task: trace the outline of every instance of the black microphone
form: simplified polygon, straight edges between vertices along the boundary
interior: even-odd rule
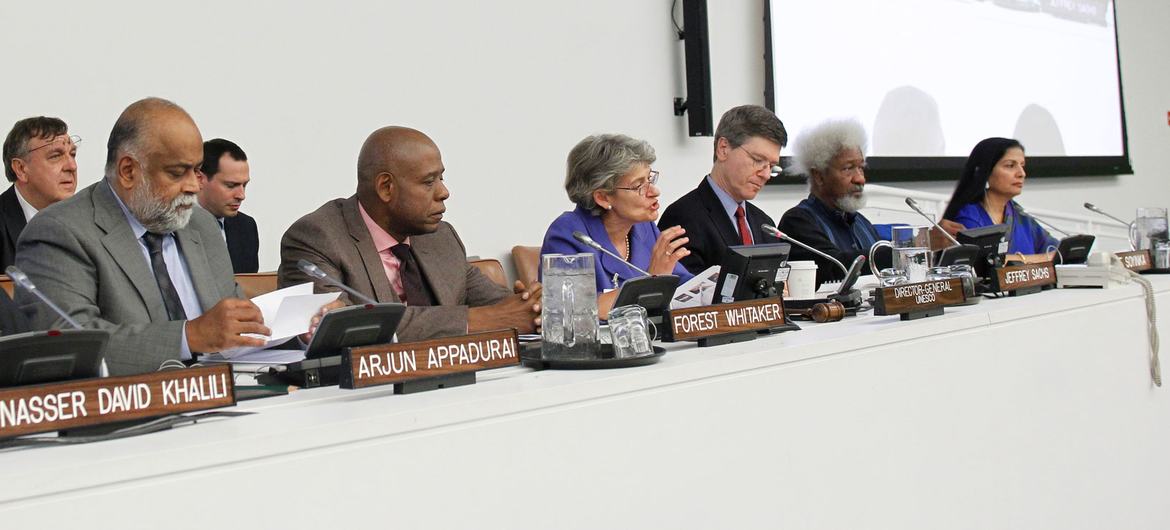
[[[71,325],[74,329],[84,329],[81,325],[39,290],[27,275],[15,266],[8,266],[5,271],[8,276],[13,279],[14,283],[37,297],[58,315]]]
[[[1050,223],[1047,222],[1038,217],[1033,214],[1027,213],[1023,207],[1017,203],[1015,206],[1021,215],[1025,215],[1035,220],[1039,223],[1067,237],[1071,236],[1071,234],[1065,231],[1058,228]]]
[[[316,265],[304,259],[300,259],[297,263],[298,269],[315,279],[339,287],[366,304],[378,305],[377,301],[369,297],[346,285],[338,279],[331,277],[323,271]]]
[[[632,269],[637,271],[647,276],[654,276],[654,275],[638,267],[615,253],[610,251],[594,240],[589,236],[579,231],[574,231],[572,234],[576,240],[607,255],[616,259],[625,264]]]
[[[848,277],[850,271],[838,260],[830,255],[816,249],[787,235],[774,226],[765,223],[760,225],[762,230],[774,236],[799,246],[807,250],[832,262]]]
[[[942,233],[955,245],[961,245],[961,243],[944,229],[931,217],[921,210],[916,201],[910,197],[906,197],[905,201],[908,206],[923,217]]]

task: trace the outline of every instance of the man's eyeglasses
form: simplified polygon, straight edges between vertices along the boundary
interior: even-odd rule
[[[645,195],[647,185],[656,185],[659,178],[659,172],[651,169],[649,176],[646,181],[634,187],[615,187],[615,189],[620,190],[634,191],[639,195],[644,197]]]
[[[770,161],[763,157],[758,156],[740,145],[735,147],[743,150],[753,162],[755,171],[759,171],[766,168],[769,168],[770,176],[775,177],[782,173],[782,168],[778,165],[773,165]]]
[[[58,141],[64,139],[63,143],[76,145],[82,141],[81,137],[77,135],[70,135],[66,136],[62,135],[63,136],[56,136],[44,144],[34,148],[26,150],[21,156],[26,155],[43,148],[51,146],[58,143]]]

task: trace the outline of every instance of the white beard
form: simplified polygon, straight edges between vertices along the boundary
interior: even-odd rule
[[[837,206],[843,211],[849,213],[855,213],[864,208],[867,202],[867,198],[863,190],[845,195],[837,200]]]
[[[168,204],[161,203],[155,196],[149,178],[144,176],[140,181],[140,185],[132,191],[126,206],[149,232],[161,234],[169,233],[183,228],[189,223],[197,197],[193,194],[182,193]]]

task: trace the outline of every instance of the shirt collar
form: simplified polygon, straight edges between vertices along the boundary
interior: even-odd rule
[[[397,240],[371,218],[358,200],[359,212],[365,225],[370,234],[376,250],[380,253],[393,247],[399,244]],[[410,244],[409,236],[403,243]]]
[[[26,222],[32,219],[32,217],[38,213],[38,210],[29,203],[23,196],[18,188],[14,186],[14,190],[26,221]]]
[[[136,239],[140,239],[148,231],[128,208],[117,193],[113,189],[107,180],[105,184],[110,187],[111,192],[117,203],[122,210],[134,234]]]
[[[743,206],[746,201],[742,202],[737,202],[724,190],[714,181],[711,175],[707,175],[706,179],[709,185],[713,190],[726,212],[728,216],[734,217],[736,211],[739,207]]]

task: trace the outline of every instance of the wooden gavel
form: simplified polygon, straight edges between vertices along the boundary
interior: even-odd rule
[[[789,315],[796,315],[810,318],[815,322],[820,323],[841,321],[844,317],[846,312],[844,305],[834,299],[829,301],[813,304],[810,308],[806,309],[786,308],[785,313]]]

